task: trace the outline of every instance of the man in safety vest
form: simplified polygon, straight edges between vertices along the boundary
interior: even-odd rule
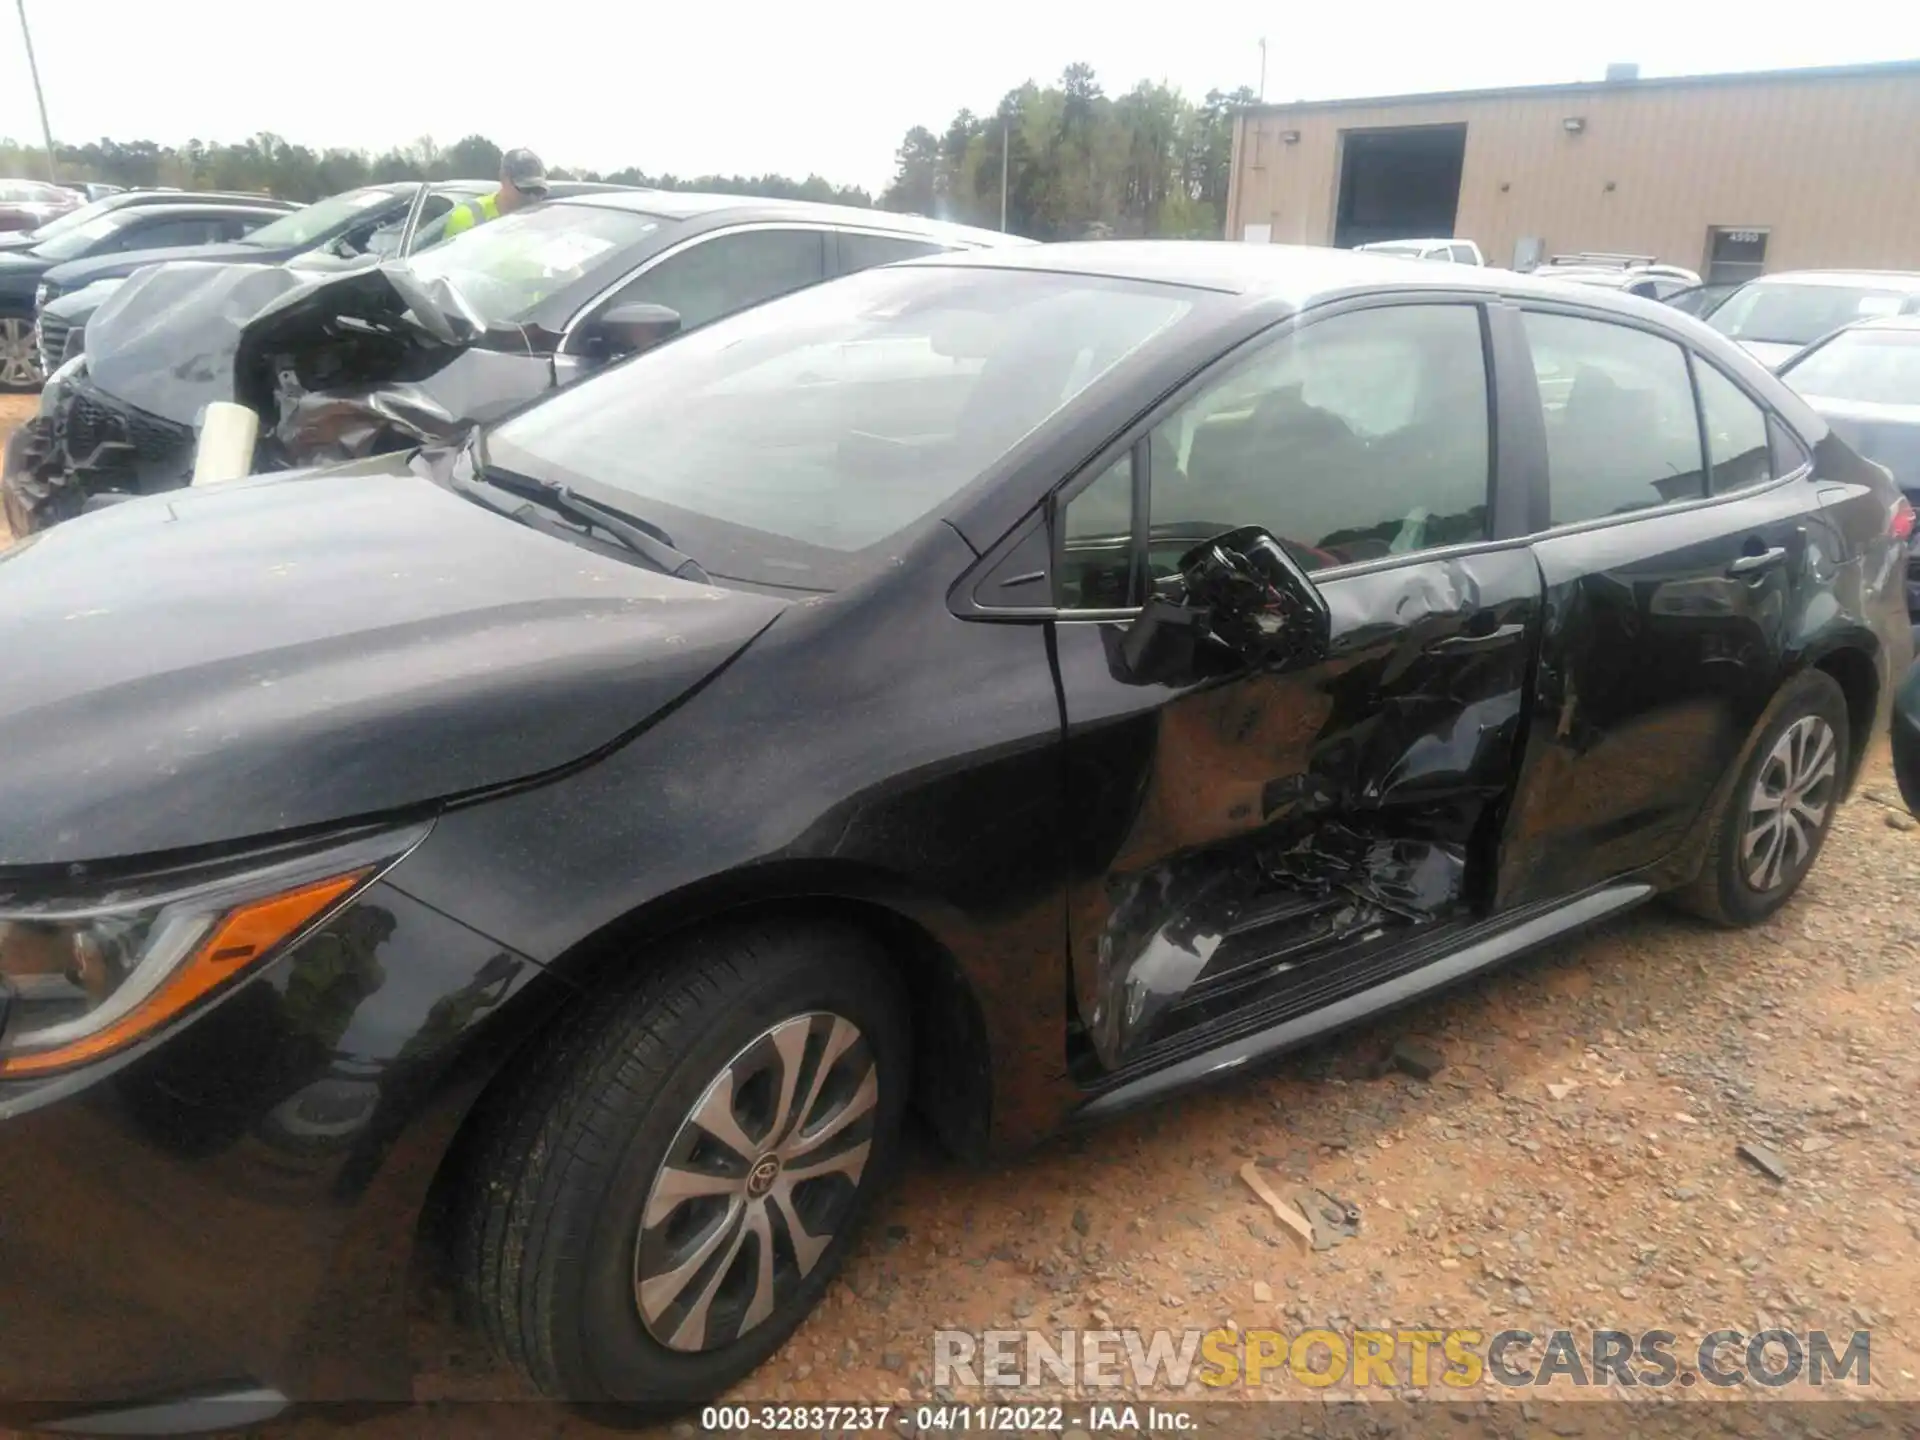
[[[502,158],[499,188],[494,193],[463,203],[450,213],[443,231],[443,238],[448,238],[546,197],[549,186],[542,162],[530,149],[516,148],[505,153]]]

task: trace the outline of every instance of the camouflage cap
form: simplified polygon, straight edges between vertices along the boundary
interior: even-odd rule
[[[516,189],[530,193],[545,193],[549,187],[544,167],[538,156],[528,148],[515,148],[504,153],[501,166],[501,179],[511,182]]]

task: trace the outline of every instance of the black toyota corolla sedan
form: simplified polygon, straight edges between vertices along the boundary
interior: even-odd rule
[[[304,1397],[405,1398],[408,1259],[441,1255],[498,1352],[549,1395],[654,1408],[712,1397],[756,1367],[818,1302],[896,1154],[910,1104],[962,1155],[985,1156],[1255,1061],[1665,893],[1721,924],[1758,922],[1802,883],[1911,652],[1901,580],[1912,511],[1885,478],[1735,345],[1662,305],[1549,280],[1281,246],[1104,243],[953,254],[870,271],[745,311],[605,370],[453,446],[134,500],[59,526],[0,559],[0,973],[7,987],[0,1057],[0,1394],[83,1417],[162,1399],[137,1424],[249,1414]]]

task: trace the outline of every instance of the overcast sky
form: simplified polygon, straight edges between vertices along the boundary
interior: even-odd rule
[[[1608,61],[1637,61],[1648,75],[1852,62],[1920,55],[1920,6],[1886,6],[1883,0],[1830,0],[1788,24],[1695,0],[1624,0],[1578,9],[1529,0],[1476,0],[1468,5],[1396,0],[1322,4],[1211,0],[1074,7],[1033,0],[980,0],[934,6],[860,0],[814,5],[735,0],[653,3],[388,0],[380,4],[277,3],[243,0],[26,0],[53,127],[58,139],[236,140],[265,129],[305,145],[381,149],[428,134],[444,145],[477,130],[503,145],[529,144],[550,164],[677,173],[820,173],[837,182],[884,186],[902,133],[916,122],[940,131],[960,106],[988,111],[1005,91],[1027,79],[1050,80],[1073,60],[1090,62],[1111,94],[1143,78],[1168,81],[1191,95],[1260,81],[1259,37],[1268,38],[1266,96],[1273,101],[1600,78]],[[0,5],[0,137],[38,138],[38,124],[13,5]]]

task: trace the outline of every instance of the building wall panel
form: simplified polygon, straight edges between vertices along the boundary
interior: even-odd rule
[[[1636,82],[1428,99],[1267,107],[1244,115],[1238,125],[1227,232],[1237,239],[1248,223],[1270,223],[1274,242],[1332,244],[1343,134],[1349,130],[1463,122],[1468,126],[1456,235],[1476,240],[1493,264],[1508,264],[1521,237],[1540,237],[1548,254],[1582,250],[1633,251],[1705,271],[1709,227],[1767,229],[1769,270],[1814,266],[1920,268],[1920,65],[1809,77],[1776,76],[1679,84]],[[1584,121],[1578,135],[1563,128],[1569,116]]]

